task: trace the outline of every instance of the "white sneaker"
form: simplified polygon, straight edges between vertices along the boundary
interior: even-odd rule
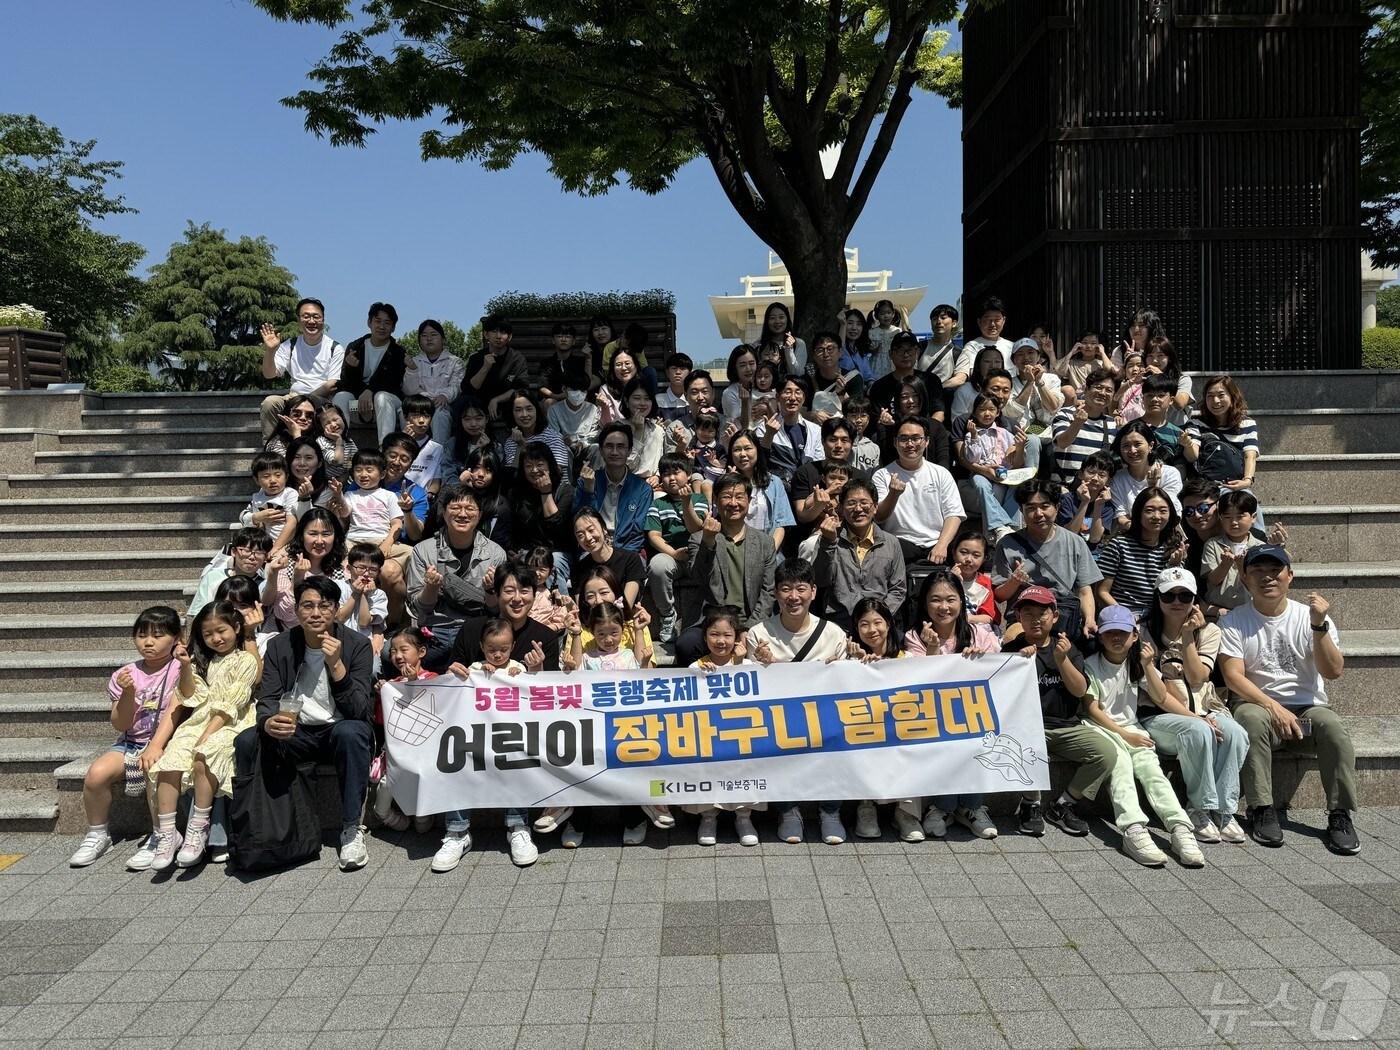
[[[881,831],[878,820],[877,808],[873,801],[866,800],[859,803],[858,807],[855,833],[858,837],[866,839],[877,839],[881,837]]]
[[[578,848],[582,843],[584,839],[584,833],[571,823],[567,823],[562,830],[560,840],[562,848],[573,849]]]
[[[522,867],[534,864],[538,858],[538,850],[532,840],[529,829],[522,825],[508,829],[508,839],[510,856],[513,863]]]
[[[427,833],[432,830],[435,823],[435,817],[431,815],[426,816],[415,816],[413,819],[413,826],[416,833],[423,834]]]
[[[368,856],[363,827],[356,826],[353,830],[342,831],[341,842],[338,853],[340,870],[345,871],[358,870],[367,864]]]
[[[822,812],[820,816],[820,828],[823,841],[829,845],[838,845],[844,843],[846,839],[846,830],[838,813],[830,813]]]
[[[151,871],[164,871],[174,864],[176,854],[184,842],[180,832],[172,826],[169,831],[155,833],[158,840],[150,866]]]
[[[1197,809],[1190,809],[1188,813],[1194,835],[1197,840],[1204,843],[1217,843],[1221,841],[1221,837],[1219,829],[1215,822],[1213,814]]]
[[[644,820],[630,827],[624,827],[623,831],[622,840],[624,846],[637,846],[643,844],[646,840],[650,824]]]
[[[947,834],[947,815],[936,805],[931,805],[923,817],[922,826],[924,832],[927,837],[942,839]]]
[[[975,837],[988,840],[996,838],[999,832],[996,825],[989,816],[985,806],[980,806],[974,809],[959,808],[954,814],[955,821],[969,830]]]
[[[550,833],[566,822],[573,812],[573,807],[550,807],[543,810],[533,823],[534,830],[543,833]]]
[[[1231,844],[1243,844],[1247,837],[1242,828],[1233,814],[1228,815],[1220,814],[1227,817],[1219,826],[1219,833],[1221,841]]]
[[[208,840],[209,824],[187,826],[184,842],[175,858],[175,862],[178,867],[185,868],[193,867],[201,862],[204,856]]]
[[[1172,851],[1183,866],[1194,868],[1204,867],[1205,859],[1197,843],[1198,833],[1194,832],[1192,828],[1185,824],[1176,824],[1171,831],[1171,845]]]
[[[1141,824],[1134,824],[1122,832],[1123,850],[1132,859],[1147,867],[1160,867],[1165,865],[1167,857],[1157,846],[1145,826]]]
[[[1010,525],[1004,525],[996,528],[992,533],[992,537],[994,545],[1007,536],[1011,535],[1016,531],[1014,527]]]
[[[698,844],[704,846],[715,846],[717,839],[717,812],[710,810],[701,815],[697,835]]]
[[[645,805],[640,808],[658,829],[669,829],[675,827],[675,819],[668,806]]]
[[[434,873],[443,873],[451,871],[457,867],[463,855],[471,846],[471,836],[469,831],[458,831],[448,830],[444,836],[441,845],[432,860],[430,867]]]
[[[894,816],[895,828],[901,840],[910,843],[916,843],[925,841],[925,835],[919,820],[901,808],[897,807]]]
[[[97,831],[89,830],[83,839],[78,848],[70,858],[69,863],[70,867],[82,867],[89,866],[113,848],[113,842],[107,831],[103,830]]]
[[[749,812],[735,812],[735,829],[741,845],[748,847],[758,846],[759,838]]]
[[[155,851],[159,844],[159,836],[157,832],[152,832],[137,851],[130,856],[126,862],[126,868],[130,871],[144,871],[150,868],[155,856]]]

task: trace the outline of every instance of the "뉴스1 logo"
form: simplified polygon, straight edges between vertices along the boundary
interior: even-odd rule
[[[653,780],[650,783],[650,797],[656,798],[679,794],[709,793],[713,790],[712,782],[708,781],[692,782]]]

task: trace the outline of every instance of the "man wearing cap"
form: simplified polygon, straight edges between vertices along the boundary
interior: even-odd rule
[[[1078,800],[1093,796],[1099,784],[1110,774],[1117,760],[1115,745],[1105,736],[1081,720],[1082,701],[1089,689],[1083,657],[1064,633],[1056,630],[1058,614],[1056,596],[1045,587],[1030,585],[1019,590],[1013,608],[1023,636],[1005,643],[1003,650],[1035,659],[1048,754],[1078,766],[1066,789],[1047,807],[1042,807],[1040,792],[1025,793],[1019,804],[1016,817],[1022,834],[1043,836],[1046,820],[1070,835],[1085,836],[1089,826],[1075,810]]]
[[[1059,610],[1057,630],[1065,632],[1075,643],[1096,630],[1096,609],[1093,588],[1103,577],[1084,539],[1057,524],[1056,520],[1062,489],[1056,482],[1032,478],[1016,488],[1016,496],[1025,526],[999,539],[993,555],[991,572],[997,602],[1012,603],[1023,587],[1032,584],[1049,589],[1055,596]]]
[[[1308,594],[1307,605],[1288,598],[1293,575],[1290,557],[1283,547],[1267,544],[1251,548],[1244,558],[1244,581],[1252,602],[1229,612],[1222,620],[1220,662],[1225,682],[1236,698],[1234,714],[1251,739],[1242,777],[1254,841],[1273,848],[1282,845],[1282,833],[1273,800],[1272,751],[1282,748],[1315,751],[1328,804],[1327,845],[1335,852],[1348,855],[1359,852],[1360,844],[1350,814],[1357,806],[1354,747],[1349,732],[1327,702],[1325,682],[1341,678],[1344,660],[1335,626],[1327,616],[1329,603],[1317,593]]]

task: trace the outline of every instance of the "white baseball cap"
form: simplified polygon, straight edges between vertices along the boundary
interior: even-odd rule
[[[1157,579],[1156,590],[1161,593],[1166,593],[1174,589],[1181,588],[1186,590],[1195,596],[1198,592],[1196,577],[1183,567],[1173,566],[1162,570]]]

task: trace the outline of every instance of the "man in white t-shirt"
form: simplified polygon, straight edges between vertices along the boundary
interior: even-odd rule
[[[288,374],[291,380],[289,394],[274,394],[265,398],[259,410],[264,441],[276,430],[277,419],[290,395],[305,394],[321,401],[330,397],[337,389],[345,356],[344,347],[326,335],[323,304],[317,299],[304,297],[297,305],[298,336],[283,342],[275,326],[264,323],[260,331],[264,349],[261,373],[269,381]]]
[[[814,570],[811,564],[800,558],[786,560],[774,571],[774,587],[779,613],[750,627],[745,636],[748,650],[754,660],[765,666],[777,662],[804,662],[823,664],[847,658],[849,637],[836,623],[812,614],[811,607],[817,594]],[[845,842],[846,832],[840,815],[841,801],[823,801],[819,803],[822,840],[827,844],[837,845]],[[803,823],[799,802],[775,805],[780,819],[778,838],[791,844],[802,843]]]
[[[983,300],[979,308],[976,320],[979,332],[977,336],[964,342],[963,348],[954,367],[953,382],[944,386],[956,386],[966,381],[972,374],[977,354],[985,347],[994,346],[1002,352],[1006,371],[1016,374],[1012,362],[1013,342],[1002,335],[1006,324],[1006,315],[1003,301],[994,296]]]
[[[1250,745],[1241,777],[1254,840],[1264,846],[1282,846],[1283,837],[1274,803],[1271,752],[1284,747],[1316,752],[1328,808],[1328,848],[1347,856],[1360,851],[1350,812],[1358,808],[1353,743],[1346,727],[1328,703],[1324,683],[1341,678],[1344,662],[1335,626],[1327,616],[1329,604],[1319,593],[1308,594],[1307,605],[1288,598],[1293,575],[1289,554],[1281,546],[1263,545],[1251,548],[1244,557],[1243,579],[1252,603],[1230,611],[1221,622],[1220,665],[1226,684],[1235,697],[1234,717],[1248,733]]]
[[[880,500],[875,517],[880,527],[899,541],[906,565],[924,561],[940,564],[947,562],[949,549],[966,515],[955,481],[947,469],[925,459],[931,426],[928,419],[907,415],[899,423],[894,437],[897,460],[877,470],[872,478]]]

